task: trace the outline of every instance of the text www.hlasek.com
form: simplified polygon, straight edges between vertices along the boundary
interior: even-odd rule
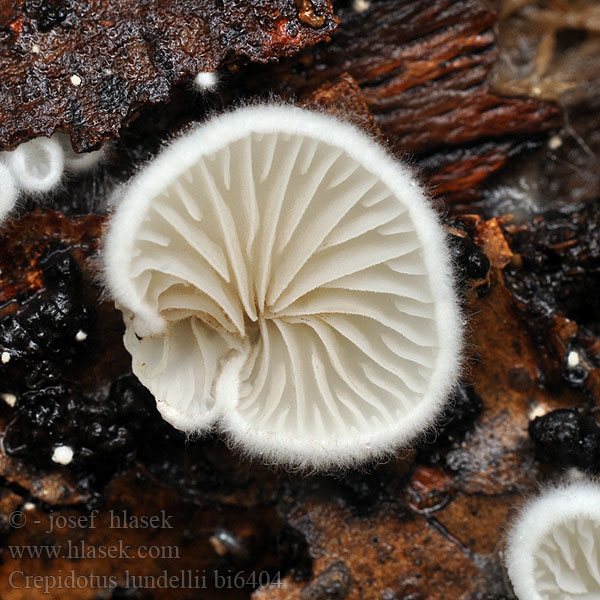
[[[119,540],[116,544],[95,546],[86,544],[84,540],[77,542],[68,540],[66,545],[31,545],[7,546],[12,558],[47,559],[56,559],[61,558],[70,560],[87,559],[180,559],[180,550],[178,546],[159,545],[143,546],[137,546],[135,549]]]

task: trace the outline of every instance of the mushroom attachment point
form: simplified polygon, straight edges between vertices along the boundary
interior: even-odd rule
[[[73,173],[79,173],[94,169],[102,161],[106,154],[106,145],[99,150],[81,153],[76,153],[72,147],[69,135],[61,132],[56,132],[52,139],[57,139],[60,144],[64,154],[65,169]]]
[[[598,548],[600,544],[600,484],[583,481],[549,490],[543,493],[522,511],[510,532],[506,554],[507,569],[516,594],[520,600],[552,600],[600,598],[600,566],[598,560]]]
[[[269,105],[243,108],[213,119],[173,141],[113,199],[117,205],[105,240],[104,261],[107,287],[125,316],[125,345],[132,356],[133,371],[155,397],[163,417],[179,429],[199,433],[215,424],[248,454],[285,465],[323,469],[344,466],[386,455],[433,425],[459,373],[462,320],[455,295],[450,257],[442,227],[411,172],[358,129],[325,115],[288,106]]]
[[[15,181],[8,167],[1,162],[0,163],[0,224],[14,207],[16,203],[18,195],[18,189]]]

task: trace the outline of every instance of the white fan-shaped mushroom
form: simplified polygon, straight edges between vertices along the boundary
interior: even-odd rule
[[[41,138],[31,140],[20,145],[14,151],[5,153],[5,161],[16,180],[19,187],[28,192],[35,193],[47,191],[58,184],[63,174],[64,168],[64,155],[59,141],[54,138]]]
[[[330,117],[291,107],[264,106],[242,109],[215,119],[174,142],[123,190],[105,242],[105,263],[108,286],[126,316],[125,344],[133,358],[133,371],[155,396],[163,416],[181,430],[198,431],[216,421],[246,450],[286,463],[317,466],[343,464],[379,455],[407,441],[433,421],[458,375],[461,336],[448,252],[440,224],[410,173],[361,132]]]
[[[600,598],[600,485],[589,482],[578,482],[545,492],[523,510],[510,533],[506,555],[508,572],[516,593],[520,600],[588,600]]]
[[[15,205],[18,195],[18,189],[15,180],[7,166],[0,162],[0,224]]]

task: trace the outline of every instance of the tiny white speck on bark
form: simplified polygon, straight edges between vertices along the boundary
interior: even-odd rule
[[[549,139],[548,144],[549,149],[554,150],[556,150],[562,146],[563,142],[562,138],[558,135],[554,135]]]
[[[580,358],[579,354],[575,351],[571,351],[568,356],[567,361],[567,363],[569,368],[573,368],[577,367],[580,363]]]
[[[73,449],[69,446],[64,445],[60,445],[55,447],[52,457],[52,460],[56,463],[64,465],[68,465],[72,461],[74,454]]]
[[[530,410],[528,414],[528,420],[532,420],[538,417],[541,417],[548,413],[548,409],[543,403],[538,403],[533,406]]]
[[[10,393],[3,393],[1,396],[2,399],[8,406],[13,407],[15,406],[17,399],[17,398],[14,394]]]

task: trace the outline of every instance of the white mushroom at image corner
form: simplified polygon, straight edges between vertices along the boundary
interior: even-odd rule
[[[462,317],[457,306],[450,259],[442,227],[410,171],[359,130],[332,117],[289,106],[269,105],[244,108],[215,118],[175,140],[112,199],[117,206],[104,243],[105,283],[126,320],[125,346],[132,356],[133,372],[154,395],[162,416],[180,430],[199,433],[215,424],[248,454],[283,465],[324,469],[381,457],[410,441],[434,423],[457,379],[460,364]]]
[[[509,535],[506,556],[507,570],[516,594],[520,600],[588,600],[600,597],[600,486],[597,482],[579,481],[574,483],[553,488],[545,491],[522,510]]]
[[[45,193],[59,186],[65,171],[76,173],[93,168],[100,161],[104,154],[104,150],[81,154],[74,153],[69,138],[65,133],[56,132],[51,138],[40,137],[20,144],[15,150],[0,152],[0,223],[11,212],[17,201],[20,192],[35,194]]]

